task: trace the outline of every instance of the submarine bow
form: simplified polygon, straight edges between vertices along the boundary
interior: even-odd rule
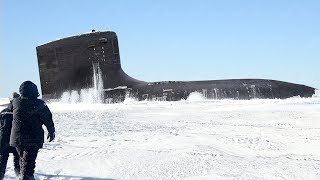
[[[65,38],[50,42],[36,47],[41,85],[43,99],[55,99],[60,98],[63,92],[73,90],[77,91],[94,86],[94,82],[92,78],[95,71],[99,70],[102,80],[102,92],[105,98],[113,101],[122,101],[127,94],[141,100],[167,100],[171,101],[185,99],[189,96],[189,94],[196,91],[202,93],[206,98],[219,99],[229,98],[236,99],[269,98],[278,98],[282,99],[295,96],[306,97],[311,97],[315,92],[315,88],[303,85],[280,81],[264,79],[236,79],[222,80],[200,81],[174,81],[152,82],[146,82],[135,79],[127,75],[121,67],[120,56],[117,36],[115,32],[109,31],[100,32],[98,31]]]

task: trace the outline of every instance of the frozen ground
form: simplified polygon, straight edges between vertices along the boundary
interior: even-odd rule
[[[280,100],[204,100],[195,95],[185,101],[173,102],[138,102],[130,100],[120,104],[71,104],[53,103],[48,105],[52,111],[57,131],[57,137],[54,143],[46,143],[44,149],[40,150],[37,162],[36,173],[36,179],[81,179],[85,180],[102,179],[208,179],[264,179],[275,180],[279,179],[320,180],[320,97],[304,99],[296,98]],[[9,160],[6,179],[15,179],[12,166],[12,159]]]

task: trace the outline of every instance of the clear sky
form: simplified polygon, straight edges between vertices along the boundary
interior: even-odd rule
[[[320,0],[314,0],[218,0],[144,0],[94,0],[90,1],[72,0],[56,0],[52,1],[34,0],[25,1],[11,0],[0,0],[0,97],[8,97],[12,91],[18,91],[19,85],[26,80],[34,81],[40,87],[36,51],[36,46],[56,39],[91,31],[92,29],[115,31],[118,35],[122,68],[132,77],[147,81],[176,80],[203,80],[249,78],[260,78],[280,80],[307,85],[320,88]]]

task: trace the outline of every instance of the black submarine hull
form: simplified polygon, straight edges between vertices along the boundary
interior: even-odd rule
[[[142,83],[129,88],[123,88],[121,89],[117,88],[106,91],[105,97],[113,102],[123,101],[126,97],[131,96],[140,100],[174,101],[185,99],[193,92],[198,92],[208,99],[247,99],[283,99],[296,96],[305,97],[311,97],[314,93],[314,89],[307,86],[285,82],[272,80],[258,79],[231,79],[227,80],[197,81],[171,81],[148,83]]]
[[[178,81],[146,82],[135,79],[126,74],[121,67],[118,41],[116,33],[109,31],[103,32],[94,32],[66,38],[54,41],[41,45],[36,48],[37,52],[39,71],[43,98],[48,99],[55,99],[60,98],[63,92],[75,90],[77,91],[95,86],[92,78],[96,68],[99,68],[100,75],[103,88],[99,90],[103,95],[105,102],[116,102],[123,101],[126,97],[131,96],[139,100],[154,100],[173,101],[185,99],[193,92],[198,92],[211,99],[249,99],[258,98],[271,99],[276,98],[283,99],[295,96],[306,97],[311,97],[315,92],[315,88],[303,85],[274,80],[262,79],[237,79],[221,80],[199,81]]]

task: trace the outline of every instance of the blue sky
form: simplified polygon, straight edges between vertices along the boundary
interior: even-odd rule
[[[30,1],[0,0],[0,97],[8,97],[12,91],[18,91],[19,85],[26,80],[34,81],[40,87],[36,53],[36,46],[56,39],[91,31],[91,29],[115,31],[118,35],[122,67],[131,76],[138,79],[149,81],[174,80],[212,80],[217,79],[260,78],[280,80],[307,85],[320,88],[320,1],[316,0],[299,1],[295,0],[240,0],[193,0],[129,1],[119,0],[115,1],[107,0],[80,1],[72,0],[64,1],[60,0],[50,1],[30,0]]]

